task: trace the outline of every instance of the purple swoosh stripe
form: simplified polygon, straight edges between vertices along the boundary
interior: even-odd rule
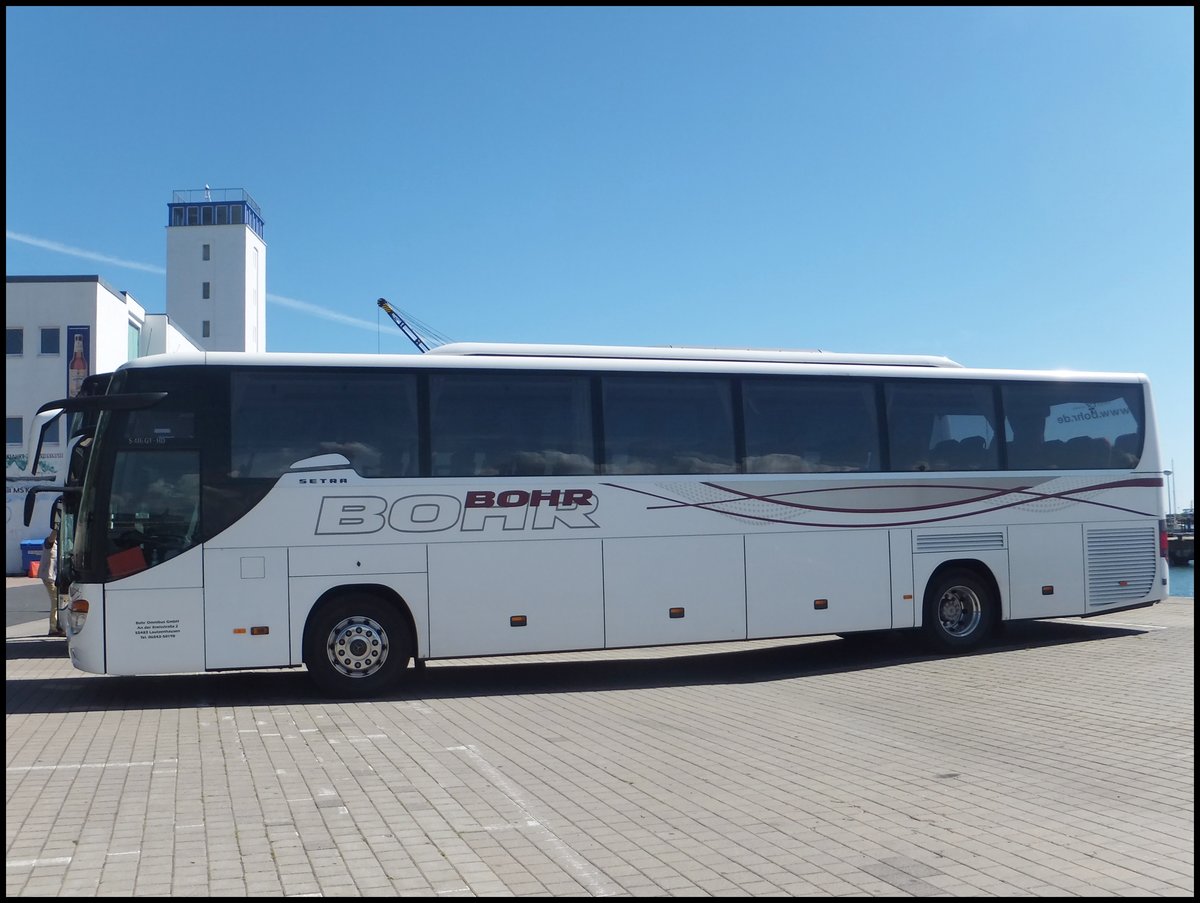
[[[1148,478],[1114,481],[1082,487],[1057,493],[1037,493],[1024,488],[1016,488],[1000,492],[988,490],[981,496],[937,505],[890,509],[823,508],[782,501],[772,496],[760,496],[712,483],[704,483],[709,487],[732,494],[735,498],[695,503],[611,482],[604,485],[658,499],[672,504],[650,507],[646,510],[670,508],[695,508],[753,521],[800,526],[863,528],[897,527],[944,522],[989,513],[1038,501],[1061,499],[1144,516],[1150,513],[1086,499],[1070,498],[1078,493],[1121,487],[1162,487],[1161,479]],[[770,517],[725,510],[719,507],[738,501],[758,501],[786,508],[852,514],[894,514],[959,506],[1014,493],[1026,494],[1031,497],[978,511],[961,512],[935,517],[851,525]],[[923,488],[921,484],[884,484],[871,487],[844,487],[839,489],[798,491],[781,494],[792,495],[807,492],[845,491],[865,489],[900,489]],[[973,486],[954,486],[946,488],[985,489]]]

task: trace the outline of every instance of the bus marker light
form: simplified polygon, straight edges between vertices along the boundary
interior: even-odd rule
[[[1045,585],[1041,587],[1041,593],[1046,596],[1054,594],[1054,589],[1053,585]]]
[[[828,609],[829,604],[827,599],[815,599],[814,602],[814,609],[819,610],[824,610]]]
[[[673,619],[676,618],[683,618],[685,615],[685,609],[682,607],[673,607],[669,609],[669,617]]]
[[[233,633],[236,635],[243,635],[247,632],[245,628],[233,628]]]
[[[515,627],[523,627],[527,625],[527,616],[521,615],[515,615],[510,617],[510,626]]]
[[[911,594],[904,594],[902,597],[903,600],[908,601],[912,601],[913,599],[913,595]]]
[[[77,634],[82,630],[90,608],[88,600],[79,599],[71,602],[68,608],[68,618],[71,631],[72,634]]]
[[[1126,580],[1119,580],[1118,585],[1122,587],[1128,587],[1130,583]]]
[[[258,626],[250,628],[251,635],[256,636],[269,635],[269,626]]]

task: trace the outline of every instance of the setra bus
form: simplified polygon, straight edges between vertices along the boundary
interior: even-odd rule
[[[459,344],[417,356],[216,353],[146,357],[120,366],[110,381],[80,491],[64,496],[77,526],[69,562],[68,650],[74,667],[99,674],[135,675],[305,666],[321,692],[366,697],[393,689],[410,665],[434,659],[917,629],[948,653],[976,648],[1001,621],[1100,614],[1153,604],[1168,596],[1162,468],[1149,382],[1140,374],[970,369],[940,357],[710,349]]]

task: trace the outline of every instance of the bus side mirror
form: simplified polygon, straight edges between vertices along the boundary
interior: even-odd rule
[[[87,433],[72,439],[67,455],[67,469],[65,481],[66,485],[77,486],[82,484],[86,469],[89,451],[92,441],[91,433]]]
[[[46,434],[50,426],[61,418],[63,413],[63,409],[50,409],[52,410],[39,411],[35,416],[31,431],[30,440],[33,445],[32,451],[26,455],[29,463],[29,471],[31,475],[37,475],[38,466]],[[33,442],[36,435],[36,443]]]
[[[51,491],[61,494],[68,493],[81,493],[81,487],[66,487],[55,485],[30,486],[26,494],[23,510],[23,522],[26,527],[31,524],[36,502],[36,493]]]
[[[31,523],[36,503],[36,496],[39,491],[57,490],[59,487],[45,486],[32,486],[28,488],[25,496],[23,508],[23,520],[24,526],[28,527]]]

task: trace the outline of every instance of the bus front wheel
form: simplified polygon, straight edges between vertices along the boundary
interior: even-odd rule
[[[971,570],[953,569],[936,576],[929,584],[924,599],[924,631],[929,642],[938,650],[948,652],[962,652],[978,647],[990,635],[996,624],[997,599],[989,583]]]
[[[306,635],[305,664],[314,682],[321,691],[332,696],[362,698],[382,693],[397,683],[406,669],[413,649],[412,636],[406,620],[396,606],[371,594],[355,592],[339,596],[323,604],[313,615]]]

